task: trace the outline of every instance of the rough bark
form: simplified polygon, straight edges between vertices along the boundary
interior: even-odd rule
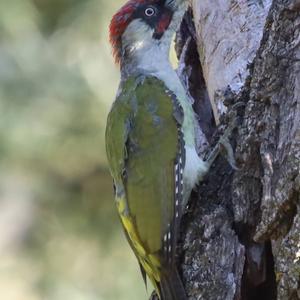
[[[212,146],[230,119],[230,111],[235,110],[234,103],[245,103],[237,109],[238,125],[231,140],[239,167],[237,171],[232,170],[224,158],[219,157],[207,177],[192,196],[188,210],[183,220],[181,240],[179,247],[179,265],[189,299],[222,300],[282,299],[287,300],[300,299],[300,146],[300,0],[252,0],[193,0],[193,9],[187,13],[177,38],[177,52],[181,55],[180,66],[181,76],[194,100],[194,107],[199,116],[199,125]],[[220,124],[216,133],[215,121]]]

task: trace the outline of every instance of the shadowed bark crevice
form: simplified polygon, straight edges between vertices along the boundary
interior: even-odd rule
[[[190,8],[185,15],[179,31],[176,36],[176,52],[178,56],[180,66],[184,66],[184,70],[180,70],[182,79],[185,83],[187,89],[193,100],[193,107],[198,117],[199,124],[208,141],[210,142],[212,136],[216,129],[216,125],[205,81],[203,76],[203,72],[198,53],[196,41],[196,33],[193,20],[193,14]]]
[[[253,261],[251,262],[252,266],[257,267],[257,269],[254,273],[250,271],[251,275],[249,275],[249,271],[252,267],[249,267],[249,262],[246,254],[246,259],[244,272],[242,280],[242,295],[241,299],[248,300],[266,300],[264,299],[276,300],[277,295],[276,290],[276,280],[274,266],[274,262],[270,240],[261,245],[258,245],[258,249],[260,249],[264,252],[260,256],[264,256],[263,264],[260,263],[259,260],[253,264]],[[255,274],[259,274],[260,272],[262,276],[250,278]]]

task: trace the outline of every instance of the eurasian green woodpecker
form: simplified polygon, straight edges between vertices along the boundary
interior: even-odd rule
[[[197,121],[187,94],[169,60],[169,52],[172,38],[179,26],[187,6],[185,0],[130,0],[113,16],[110,27],[110,38],[116,62],[120,64],[121,80],[117,96],[108,116],[106,131],[106,147],[109,166],[114,181],[116,205],[128,241],[140,264],[144,279],[148,276],[161,300],[186,300],[183,285],[176,269],[175,258],[179,224],[192,189],[206,173],[209,168],[209,163],[202,160],[197,154],[195,147],[195,129]]]

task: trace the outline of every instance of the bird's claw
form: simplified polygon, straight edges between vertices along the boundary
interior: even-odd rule
[[[234,170],[238,170],[238,169],[234,155],[234,152],[229,139],[231,135],[233,130],[237,127],[237,109],[246,105],[242,102],[237,102],[237,103],[233,105],[231,110],[228,112],[229,124],[225,131],[212,151],[209,156],[206,162],[209,168],[211,166],[218,155],[220,153],[222,153],[221,149],[223,148],[225,151],[225,155],[224,155],[226,159],[230,165]]]
[[[226,138],[222,137],[219,142],[220,146],[224,146],[223,147],[225,151],[225,157],[227,161],[234,170],[238,170],[239,168],[237,166],[236,161],[234,155],[233,149],[228,138]]]

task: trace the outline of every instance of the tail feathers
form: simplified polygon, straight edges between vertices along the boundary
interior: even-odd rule
[[[166,273],[168,274],[162,275],[162,276],[160,284],[160,291],[161,299],[159,300],[187,300],[187,298],[183,284],[181,279],[176,268],[171,268],[173,269]]]

